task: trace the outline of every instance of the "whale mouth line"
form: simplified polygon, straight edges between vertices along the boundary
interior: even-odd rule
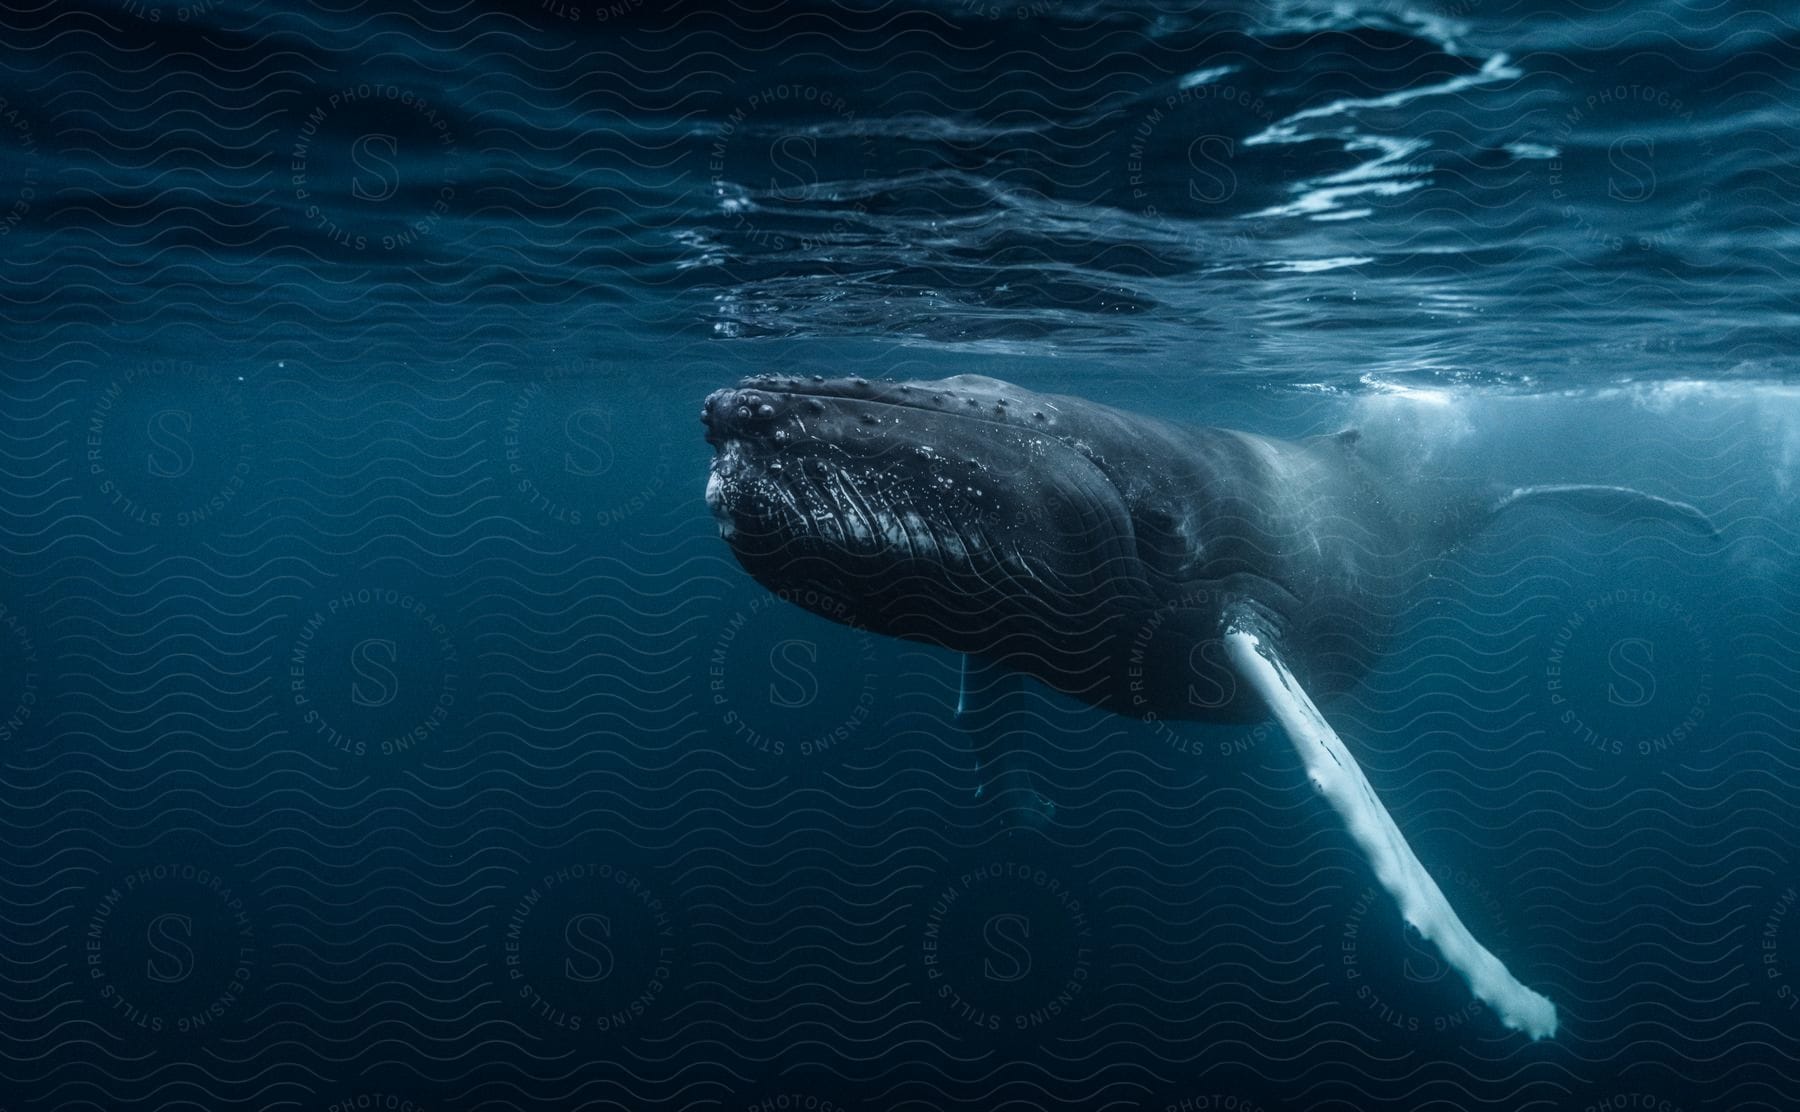
[[[783,523],[804,533],[817,533],[819,513],[843,518],[849,507],[821,500],[821,488],[827,477],[841,484],[856,481],[851,469],[838,459],[829,440],[812,439],[776,444],[757,437],[734,435],[718,440],[705,489],[705,501],[719,525],[721,536],[730,541],[738,532],[740,524],[757,521],[766,527]]]
[[[918,482],[915,477],[897,477],[879,461],[844,454],[830,439],[784,445],[732,437],[720,442],[706,485],[706,502],[723,538],[740,556],[767,560],[810,556],[832,561],[877,561],[886,573],[903,567],[965,568],[983,559],[999,559],[1005,547],[971,508],[957,503],[960,493],[947,479]]]

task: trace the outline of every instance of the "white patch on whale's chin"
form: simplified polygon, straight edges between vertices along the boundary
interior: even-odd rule
[[[734,440],[723,445],[719,453],[712,462],[705,490],[705,501],[719,525],[721,538],[730,539],[736,531],[729,511],[727,485],[731,477],[739,475],[745,466],[742,445]]]
[[[721,538],[729,540],[735,532],[735,526],[726,507],[722,478],[715,468],[709,474],[705,489],[705,501],[717,522]]]

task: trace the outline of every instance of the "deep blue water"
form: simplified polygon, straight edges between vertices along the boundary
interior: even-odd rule
[[[45,1],[0,16],[0,1108],[365,1109],[1788,1109],[1800,1107],[1800,573],[1800,393],[1792,384],[1800,255],[1795,13],[1701,4],[967,2],[700,5],[633,0],[413,5]],[[710,454],[696,417],[706,391],[765,370],[904,378],[976,372],[1180,419],[1292,436],[1355,425],[1401,440],[1425,470],[1505,482],[1624,482],[1704,508],[1722,540],[1535,510],[1515,514],[1442,561],[1371,677],[1324,707],[1473,931],[1562,1007],[1563,1031],[1535,1044],[1504,1030],[1402,925],[1281,739],[1261,727],[1150,728],[1037,690],[1013,730],[1059,803],[1053,825],[1006,835],[981,808],[950,655],[854,632],[779,603],[737,568],[701,499]]]

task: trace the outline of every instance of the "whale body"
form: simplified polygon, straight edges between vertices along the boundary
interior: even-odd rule
[[[1277,721],[1409,924],[1432,942],[1506,1024],[1538,1038],[1555,1032],[1555,1008],[1470,937],[1313,701],[1351,685],[1383,650],[1410,595],[1435,560],[1511,508],[1542,503],[1615,518],[1644,518],[1710,536],[1713,527],[1695,507],[1619,486],[1487,486],[1424,477],[1367,446],[1355,430],[1290,441],[1237,430],[1184,426],[1073,397],[1038,393],[991,378],[968,376],[905,382],[764,376],[709,395],[701,415],[715,454],[705,496],[735,557],[759,583],[789,598],[823,600],[815,612],[841,623],[966,654],[963,716],[979,722],[982,707],[1024,676],[1102,709],[1150,720]],[[1051,810],[1002,752],[981,754],[988,790],[1042,820]]]

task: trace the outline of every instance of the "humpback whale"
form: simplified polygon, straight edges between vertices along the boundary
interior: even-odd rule
[[[1395,899],[1406,923],[1436,949],[1505,1025],[1538,1039],[1556,1032],[1556,1008],[1470,935],[1315,702],[1349,686],[1368,668],[1429,564],[1511,508],[1543,504],[1614,518],[1645,518],[1712,537],[1713,527],[1695,507],[1626,488],[1596,485],[1490,487],[1422,476],[1351,431],[1290,441],[1224,428],[1187,427],[1068,396],[1042,394],[987,377],[964,375],[928,382],[762,376],[710,394],[700,414],[714,455],[705,497],[735,558],[760,584],[791,599],[826,598],[825,618],[966,654],[961,716],[973,722],[1026,676],[1095,707],[1152,720],[1274,721],[1292,744],[1311,783],[1344,822],[1380,886]],[[1041,821],[1050,809],[1000,753],[981,753],[986,785]]]

